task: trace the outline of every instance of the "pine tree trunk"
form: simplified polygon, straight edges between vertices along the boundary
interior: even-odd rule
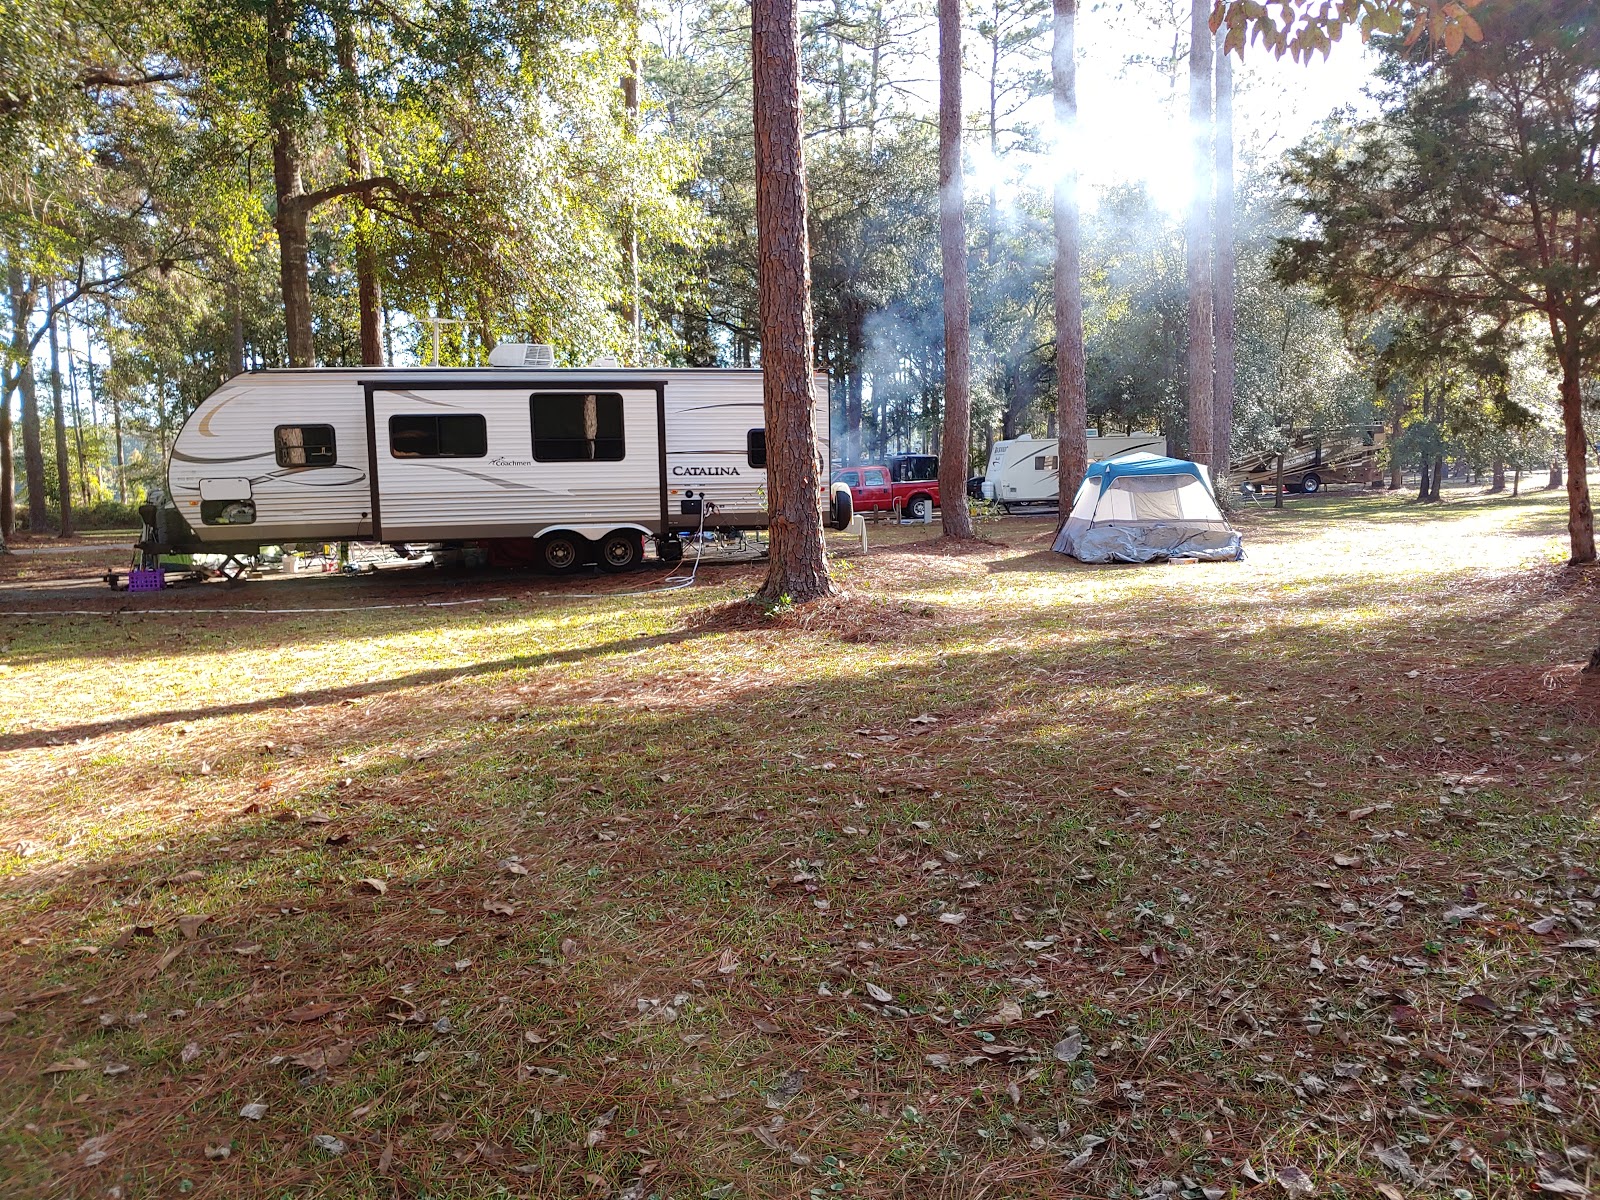
[[[833,594],[819,514],[819,457],[812,421],[812,325],[800,81],[799,32],[796,0],[751,0],[759,311],[761,320],[764,409],[767,433],[770,540],[769,570],[758,597],[773,603],[785,597],[799,603]]]
[[[79,498],[85,509],[91,504],[91,500],[78,379],[75,357],[72,353],[72,330],[70,314],[64,310],[61,314],[62,327],[68,349],[67,366],[68,393],[71,405]]]
[[[1088,466],[1086,387],[1081,276],[1081,247],[1077,197],[1075,52],[1077,0],[1053,0],[1052,80],[1058,167],[1054,193],[1055,262],[1054,267],[1054,308],[1058,386],[1058,491],[1059,521],[1065,521]]]
[[[1280,452],[1276,458],[1274,509],[1282,509],[1284,505],[1284,454]]]
[[[62,374],[60,368],[60,350],[57,317],[54,307],[54,284],[47,283],[46,292],[49,315],[48,335],[50,350],[50,372],[53,412],[54,442],[57,472],[59,519],[58,537],[70,537],[73,532],[72,509],[72,480],[66,432],[65,405]]]
[[[315,362],[308,266],[308,213],[302,202],[304,192],[299,144],[295,126],[299,105],[298,91],[288,60],[290,45],[290,0],[268,0],[265,54],[272,140],[276,212],[274,221],[279,243],[281,297],[284,308],[289,366],[312,366]]]
[[[229,285],[229,308],[231,333],[229,366],[231,377],[244,373],[245,368],[245,334],[242,304],[242,290],[236,277]]]
[[[1491,469],[1492,473],[1489,494],[1499,494],[1504,492],[1506,488],[1506,481],[1505,462],[1503,458],[1497,456],[1493,461]]]
[[[1211,215],[1213,162],[1212,125],[1213,37],[1209,28],[1210,4],[1207,0],[1191,0],[1191,42],[1189,58],[1192,183],[1193,187],[1187,233],[1188,342],[1187,355],[1189,436],[1188,457],[1193,462],[1210,465],[1213,460],[1213,418],[1214,366],[1212,248],[1215,240]]]
[[[1553,490],[1564,486],[1564,475],[1561,459],[1551,461],[1546,490]]]
[[[970,457],[970,300],[968,282],[963,170],[961,74],[961,0],[938,0],[939,50],[939,206],[945,337],[943,425],[939,468],[940,504],[944,537],[966,540],[975,537],[965,489]]]
[[[1442,498],[1442,482],[1445,463],[1445,456],[1441,453],[1435,457],[1431,493],[1431,501],[1440,502]]]
[[[845,440],[841,461],[852,464],[861,462],[864,384],[863,375],[864,343],[864,314],[859,304],[851,303],[848,307],[846,317],[846,354],[849,364],[845,410]]]
[[[120,409],[120,401],[114,390],[111,400],[116,459],[116,496],[119,504],[126,504],[126,465],[124,443]]]
[[[11,410],[11,387],[6,387],[0,394],[0,548],[4,548],[5,543],[14,534],[14,449]]]
[[[0,365],[0,375],[9,380],[0,399],[0,543],[10,539],[15,531],[15,507],[14,430],[12,416],[12,394],[20,385],[20,374],[13,379],[11,375],[13,368],[10,364]],[[8,267],[8,289],[12,334],[12,349],[18,363],[26,360],[21,353],[26,347],[26,311],[20,271]]]
[[[1390,475],[1389,490],[1398,491],[1404,487],[1404,466],[1398,454],[1398,443],[1402,430],[1403,415],[1397,402],[1390,432],[1389,452],[1390,456]]]
[[[1587,442],[1583,420],[1582,365],[1576,339],[1569,336],[1561,357],[1562,374],[1561,405],[1565,437],[1566,485],[1569,508],[1568,523],[1572,565],[1596,562],[1596,550],[1591,503],[1587,478]]]
[[[1417,499],[1419,503],[1425,503],[1430,499],[1431,477],[1431,460],[1429,455],[1424,453],[1421,458],[1419,493]]]
[[[1214,368],[1212,472],[1219,495],[1226,492],[1225,482],[1231,463],[1231,439],[1235,402],[1236,379],[1235,282],[1236,272],[1235,207],[1232,64],[1220,34],[1216,36],[1215,79],[1216,108],[1214,145],[1215,183],[1214,246],[1215,359]]]
[[[47,513],[44,466],[37,396],[28,326],[33,307],[33,295],[25,286],[20,268],[14,265],[9,269],[13,336],[13,370],[20,372],[17,385],[20,393],[25,478],[28,495],[29,531],[36,534],[47,532]]]

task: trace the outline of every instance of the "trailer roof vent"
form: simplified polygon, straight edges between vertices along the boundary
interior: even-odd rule
[[[552,345],[535,343],[502,343],[492,349],[490,355],[490,365],[496,367],[549,369],[555,366],[553,349]]]

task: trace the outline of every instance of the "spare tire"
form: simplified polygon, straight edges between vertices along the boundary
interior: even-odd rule
[[[829,516],[829,523],[833,529],[840,531],[846,530],[852,522],[854,516],[853,497],[848,485],[841,483],[834,483],[831,490]]]

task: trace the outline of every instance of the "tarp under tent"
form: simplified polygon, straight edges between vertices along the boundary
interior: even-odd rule
[[[1140,563],[1166,559],[1197,559],[1205,561],[1233,561],[1242,558],[1242,537],[1230,527],[1217,505],[1205,466],[1142,452],[1091,464],[1075,497],[1071,511],[1052,548],[1087,563]]]

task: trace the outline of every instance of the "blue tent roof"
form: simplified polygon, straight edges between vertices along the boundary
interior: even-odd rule
[[[1126,457],[1094,462],[1087,468],[1086,479],[1099,479],[1102,492],[1117,478],[1181,475],[1190,476],[1209,486],[1206,473],[1198,464],[1185,460],[1137,453]]]

